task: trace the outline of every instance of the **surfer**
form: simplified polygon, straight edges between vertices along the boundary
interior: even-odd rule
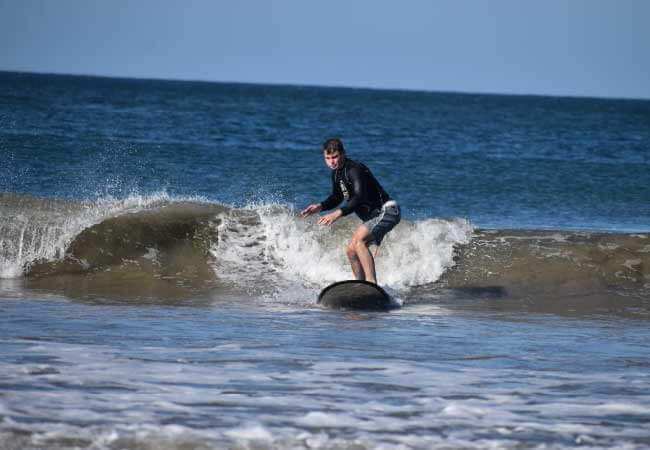
[[[348,158],[342,142],[338,137],[327,140],[323,145],[323,156],[326,164],[332,171],[332,192],[327,199],[320,203],[310,205],[300,213],[305,218],[313,214],[333,209],[345,200],[347,203],[342,207],[321,217],[317,222],[322,225],[331,225],[341,217],[354,212],[364,222],[353,235],[347,247],[347,255],[356,280],[364,280],[377,284],[374,258],[368,247],[373,244],[379,246],[385,236],[401,219],[400,208],[396,201],[392,200],[367,167],[361,163]]]

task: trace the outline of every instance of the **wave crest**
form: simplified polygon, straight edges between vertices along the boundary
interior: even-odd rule
[[[43,199],[2,194],[0,198],[1,215],[0,270],[2,277],[24,276],[27,287],[60,290],[73,297],[102,296],[176,297],[233,290],[259,295],[312,298],[315,291],[332,282],[353,277],[345,253],[347,242],[360,223],[354,216],[341,219],[332,227],[319,226],[315,217],[304,220],[290,207],[273,204],[234,208],[198,199],[177,199],[162,195],[90,202]],[[380,284],[412,296],[440,288],[493,288],[525,296],[532,292],[578,292],[631,291],[644,296],[650,289],[650,236],[646,234],[584,233],[572,232],[520,230],[476,230],[466,219],[433,219],[416,221],[403,220],[387,237],[379,250],[376,265]]]

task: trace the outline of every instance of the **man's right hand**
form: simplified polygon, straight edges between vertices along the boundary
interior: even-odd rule
[[[306,218],[315,213],[319,213],[322,209],[322,206],[319,202],[318,204],[314,204],[310,205],[301,212],[302,217]]]

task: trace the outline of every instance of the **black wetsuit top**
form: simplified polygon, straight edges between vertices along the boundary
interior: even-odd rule
[[[390,197],[375,178],[367,167],[362,163],[352,160],[346,158],[342,167],[332,171],[332,177],[333,189],[331,194],[325,201],[321,202],[323,211],[332,209],[338,205],[345,199],[348,203],[341,209],[344,216],[354,212],[364,221],[368,220],[371,216],[371,212],[382,207],[383,204],[390,200]]]

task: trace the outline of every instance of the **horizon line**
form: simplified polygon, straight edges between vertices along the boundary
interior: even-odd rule
[[[513,92],[486,91],[438,90],[418,88],[401,88],[377,86],[361,86],[342,84],[315,84],[307,83],[303,84],[288,82],[248,81],[216,80],[185,77],[175,78],[148,76],[133,76],[90,73],[52,72],[33,70],[22,70],[0,69],[0,73],[6,73],[36,75],[49,75],[75,77],[99,78],[129,80],[202,83],[227,84],[287,87],[324,88],[379,91],[406,92],[413,93],[471,95],[526,97],[539,97],[608,100],[633,101],[650,101],[650,97],[612,96],[604,96],[569,94],[548,94]]]

